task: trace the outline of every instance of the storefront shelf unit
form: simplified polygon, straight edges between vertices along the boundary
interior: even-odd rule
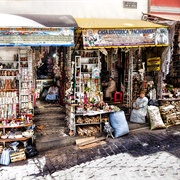
[[[91,91],[100,91],[100,86],[98,86],[100,83],[100,77],[96,78],[96,82],[94,81],[95,79],[93,76],[92,71],[96,68],[100,70],[101,70],[100,59],[100,55],[98,50],[79,50],[81,51],[77,51],[77,55],[75,57],[75,82],[74,93],[75,101],[79,102],[78,103],[82,100],[85,90],[87,87],[91,89]]]
[[[24,128],[22,129],[29,127],[33,125],[33,121],[32,120],[28,123],[27,123],[19,125],[12,125],[0,126],[0,129],[4,130],[3,131],[4,136],[5,134],[9,134],[6,132],[6,129],[11,129]],[[28,137],[14,138],[8,138],[8,137],[4,139],[2,138],[0,138],[0,142],[2,142],[5,148],[5,143],[8,142],[21,141],[25,141],[33,137]],[[20,122],[18,118],[17,120],[15,120],[15,122],[17,121]]]
[[[94,111],[94,113],[85,113],[81,114],[77,113],[75,115],[74,130],[74,135],[76,135],[77,131],[77,127],[84,126],[82,127],[87,126],[87,127],[91,126],[96,125],[99,127],[99,131],[101,134],[102,130],[102,129],[104,121],[104,115],[109,116],[109,113],[110,115],[111,111],[102,111],[98,112]],[[81,123],[79,123],[77,122],[80,117]],[[87,123],[88,120],[92,122]],[[108,118],[106,118],[106,121],[108,121]]]

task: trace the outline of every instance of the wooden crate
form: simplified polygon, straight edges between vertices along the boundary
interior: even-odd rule
[[[25,150],[26,149],[21,149],[17,152],[13,152],[15,153],[10,154],[11,162],[15,162],[19,161],[24,160],[26,159]]]

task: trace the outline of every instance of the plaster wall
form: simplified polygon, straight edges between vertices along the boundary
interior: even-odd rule
[[[148,0],[130,0],[130,2],[137,2],[137,7],[136,9],[128,8],[124,8],[123,5],[123,0],[88,0],[1,0],[0,3],[0,12],[2,13],[15,14],[40,14],[63,15],[71,15],[76,18],[104,18],[137,19],[141,19],[142,13],[147,13],[148,11]]]

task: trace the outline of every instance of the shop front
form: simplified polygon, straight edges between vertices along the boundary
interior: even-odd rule
[[[73,131],[79,129],[79,132],[82,132],[83,127],[86,123],[86,119],[78,116],[79,112],[83,113],[88,111],[101,109],[101,104],[109,112],[114,105],[118,104],[118,107],[125,110],[126,116],[128,120],[131,112],[133,103],[139,95],[139,91],[143,90],[146,92],[146,96],[150,96],[154,99],[158,99],[158,72],[160,71],[164,56],[162,56],[169,43],[167,26],[160,25],[144,21],[138,20],[103,19],[83,19],[75,18],[79,28],[75,30],[75,45],[73,59],[75,70],[72,80],[72,85],[74,85],[72,89],[72,94],[67,97],[68,104],[67,107],[67,113],[74,124],[70,123]],[[104,86],[110,76],[115,80],[116,86],[116,90],[112,92],[112,96],[107,101],[106,96],[107,92]],[[117,99],[115,99],[114,92],[117,92],[121,96]],[[95,117],[98,123],[102,122],[101,117],[100,119]],[[95,123],[92,118],[88,119],[92,124]],[[97,77],[94,76],[94,69],[96,69]]]
[[[180,65],[179,60],[180,62],[180,43],[179,45],[180,39],[180,14],[174,15],[166,13],[161,14],[149,13],[144,13],[142,17],[142,19],[146,20],[151,21],[151,22],[156,21],[157,24],[166,25],[168,26],[169,36],[169,45],[166,50],[167,54],[165,59],[162,63],[161,66],[161,70],[159,73],[159,80],[161,86],[160,89],[159,93],[160,95],[159,99],[161,116],[162,116],[163,120],[167,126],[175,125],[180,123],[180,118],[179,113],[180,115],[180,108],[179,110],[180,104],[180,72],[179,74]]]
[[[64,92],[66,88],[66,80],[67,66],[71,59],[70,47],[74,45],[74,27],[47,27],[39,23],[25,19],[29,22],[17,24],[13,27],[7,24],[0,27],[0,105],[0,153],[4,147],[12,147],[16,151],[16,146],[21,142],[23,142],[25,148],[26,146],[33,143],[34,125],[33,123],[34,109],[36,105],[36,99],[41,97],[41,92],[45,86],[51,86],[55,84],[58,89],[58,103],[64,104]],[[17,153],[11,161],[14,163],[17,157],[26,158],[24,149]]]

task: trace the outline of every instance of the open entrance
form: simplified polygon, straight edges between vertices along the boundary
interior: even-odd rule
[[[35,73],[37,96],[36,98],[39,103],[55,103],[63,105],[64,93],[65,89],[66,77],[65,66],[67,55],[68,48],[66,47],[59,47],[50,46],[46,47],[34,47],[33,49],[35,53],[36,64],[35,69]]]

